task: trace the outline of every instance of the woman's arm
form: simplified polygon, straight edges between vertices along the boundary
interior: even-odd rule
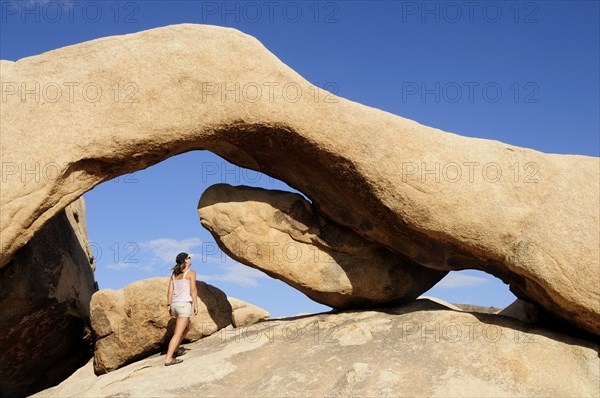
[[[196,272],[192,270],[190,270],[187,275],[188,280],[189,278],[190,284],[190,292],[192,297],[193,303],[193,311],[194,315],[197,315],[198,311],[198,297],[196,283]]]
[[[172,300],[173,294],[173,289],[172,278],[169,278],[169,280],[167,296],[168,310],[169,314],[171,314],[170,308]]]

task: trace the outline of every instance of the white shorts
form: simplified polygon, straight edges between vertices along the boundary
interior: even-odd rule
[[[173,316],[180,317],[191,317],[192,313],[192,303],[190,302],[173,302],[171,305],[171,313]]]

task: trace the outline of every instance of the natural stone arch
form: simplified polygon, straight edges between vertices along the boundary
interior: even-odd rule
[[[317,88],[286,66],[254,39],[233,29],[193,25],[177,25],[123,36],[99,39],[1,65],[1,81],[8,91],[2,107],[2,145],[3,185],[1,195],[2,266],[56,213],[100,182],[147,167],[173,155],[194,149],[207,149],[236,164],[279,178],[308,196],[321,214],[335,222],[412,259],[423,266],[440,269],[481,269],[503,279],[518,296],[528,297],[557,314],[594,333],[600,333],[600,285],[598,236],[599,176],[598,159],[584,156],[546,154],[493,141],[458,136],[337,97],[316,97]],[[536,181],[506,178],[442,175],[444,182],[413,171],[451,165],[473,170],[491,164],[501,172],[533,166]],[[222,91],[240,86],[295,87],[303,96],[291,96],[280,91],[251,100],[222,95]],[[53,84],[63,85],[63,96],[54,102],[23,97],[18,93],[22,83],[43,87]],[[23,183],[18,173],[54,163],[60,166],[60,178]],[[83,99],[83,94],[71,96],[67,82],[78,82],[82,87],[92,82],[104,90],[105,96]],[[138,90],[122,96],[125,86]]]
[[[382,245],[366,240],[351,230],[332,222],[316,213],[310,203],[300,195],[290,192],[243,186],[233,186],[221,183],[212,185],[204,191],[198,204],[198,213],[202,226],[207,229],[223,251],[233,259],[282,281],[303,293],[314,301],[338,309],[390,306],[413,301],[446,275],[448,271],[439,271],[423,267],[402,255],[392,252]]]

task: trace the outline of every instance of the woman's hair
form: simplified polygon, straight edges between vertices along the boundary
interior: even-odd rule
[[[186,267],[185,260],[189,257],[187,253],[183,252],[177,255],[176,260],[176,264],[172,269],[173,275],[177,276],[181,274],[182,273],[184,268]]]

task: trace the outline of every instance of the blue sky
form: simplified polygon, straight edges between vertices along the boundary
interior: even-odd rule
[[[545,152],[600,156],[599,31],[599,1],[485,1],[463,2],[434,1],[340,2],[291,1],[259,2],[183,1],[0,1],[0,58],[14,60],[100,37],[129,33],[176,23],[201,23],[233,27],[258,38],[276,56],[314,84],[340,96],[458,134],[496,140]],[[199,278],[220,288],[227,294],[257,304],[277,316],[328,310],[285,284],[231,260],[219,251],[211,235],[200,225],[196,207],[203,190],[217,182],[292,190],[283,183],[261,174],[234,166],[208,151],[193,151],[173,157],[149,168],[104,183],[85,194],[89,239],[97,259],[96,278],[101,288],[118,288],[142,278],[168,275],[176,254],[182,250],[191,253]],[[494,277],[475,271],[465,271],[449,276],[428,293],[451,302],[503,307],[515,299],[506,286]]]

